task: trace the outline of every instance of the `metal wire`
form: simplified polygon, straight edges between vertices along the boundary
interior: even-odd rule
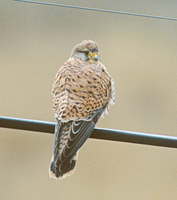
[[[166,20],[177,21],[177,18],[168,17],[160,16],[150,15],[146,14],[134,13],[119,11],[113,10],[109,10],[97,8],[93,8],[80,6],[71,5],[61,4],[54,3],[42,2],[37,1],[23,0],[13,0],[15,1],[27,3],[31,3],[44,5],[51,6],[55,6],[67,8],[82,9],[80,10],[94,11],[108,13],[117,14],[133,16],[149,18],[159,19]]]
[[[127,131],[110,129],[95,128],[93,132],[90,137],[90,138],[107,140],[134,143],[147,145],[151,145],[164,147],[177,148],[177,137],[161,135],[144,133]],[[54,133],[55,123],[53,122],[42,121],[26,119],[22,119],[9,117],[0,116],[0,127],[5,128],[18,129],[22,130],[37,131],[37,132]]]

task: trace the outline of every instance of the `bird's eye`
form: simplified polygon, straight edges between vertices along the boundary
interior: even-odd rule
[[[84,52],[85,56],[89,56],[90,54],[90,52],[88,51],[86,51]]]

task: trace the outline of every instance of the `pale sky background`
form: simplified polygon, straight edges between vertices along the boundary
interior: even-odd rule
[[[41,120],[54,121],[52,106],[51,90],[56,71],[68,58],[74,45],[85,39],[91,39],[97,41],[101,50],[101,59],[114,79],[116,88],[116,104],[110,108],[110,114],[104,119],[100,119],[96,127],[101,127],[168,135],[177,136],[177,22],[92,12],[45,6],[0,0],[0,114],[6,116]],[[73,175],[62,181],[57,181],[49,178],[48,170],[53,150],[53,135],[24,131],[0,128],[0,200],[29,200],[36,199],[91,200],[173,200],[177,199],[177,150],[175,149],[89,139],[81,149],[77,165]],[[177,17],[177,1],[172,0],[148,1],[136,0],[132,1],[128,0],[121,1],[117,0],[73,1],[52,1],[51,2],[71,4],[92,7],[165,16]]]

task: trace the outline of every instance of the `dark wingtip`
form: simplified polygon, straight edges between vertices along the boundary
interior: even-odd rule
[[[71,160],[71,161],[64,164],[63,162],[62,164],[63,166],[57,166],[55,165],[54,161],[52,161],[49,169],[49,174],[51,178],[57,179],[59,180],[67,177],[68,176],[72,175],[76,162],[76,160]],[[61,170],[60,171],[60,167],[63,169]]]

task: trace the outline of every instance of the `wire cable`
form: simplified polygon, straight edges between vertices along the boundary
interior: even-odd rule
[[[55,6],[67,8],[79,9],[81,10],[94,11],[108,13],[117,14],[133,16],[149,18],[159,19],[166,20],[177,21],[177,18],[167,17],[161,16],[147,15],[149,14],[134,13],[126,12],[113,10],[109,10],[97,8],[93,8],[80,6],[70,5],[54,3],[42,2],[37,1],[23,0],[13,0],[15,1],[27,3],[31,3],[50,6]]]
[[[177,137],[153,134],[136,132],[120,130],[108,129],[99,128],[95,128],[93,132],[90,137],[90,138],[107,140],[124,142],[141,144],[146,145],[160,146],[163,147],[177,148]],[[54,133],[55,126],[54,122],[41,121],[37,120],[24,119],[8,117],[0,116],[0,127],[5,128],[17,129],[24,130],[41,132],[50,133]]]

